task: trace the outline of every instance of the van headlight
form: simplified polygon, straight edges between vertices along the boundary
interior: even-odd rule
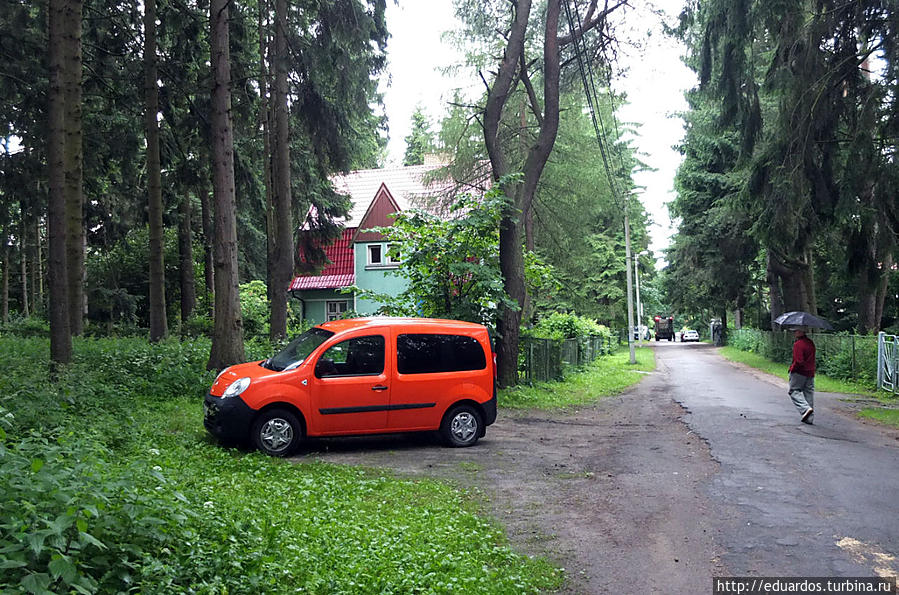
[[[221,397],[226,398],[238,396],[246,390],[251,382],[251,380],[248,376],[237,380],[230,384]]]

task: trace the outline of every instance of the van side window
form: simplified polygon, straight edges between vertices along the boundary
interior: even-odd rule
[[[486,358],[481,344],[473,337],[454,335],[432,334],[400,334],[397,339],[398,355],[398,372],[402,374],[418,374],[475,370],[486,369]]]
[[[386,342],[383,336],[377,335],[349,339],[332,346],[319,358],[315,368],[315,375],[319,378],[341,376],[377,375],[384,371],[385,349]]]

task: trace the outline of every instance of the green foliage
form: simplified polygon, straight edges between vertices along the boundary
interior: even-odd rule
[[[809,335],[816,344],[816,381],[819,390],[823,390],[818,379],[818,375],[823,375],[835,381],[845,381],[858,386],[848,391],[869,390],[875,388],[877,369],[877,338],[873,336],[856,336],[845,334],[826,334],[822,333]],[[727,341],[730,348],[754,354],[782,366],[789,366],[792,360],[792,346],[794,339],[791,334],[784,332],[776,332],[745,329],[729,331]]]
[[[243,318],[244,333],[246,340],[260,339],[264,342],[268,340],[270,325],[269,326],[270,307],[265,283],[259,279],[239,285],[242,320]],[[305,330],[303,323],[300,319],[293,302],[289,299],[287,304],[288,328],[288,335],[292,336]],[[213,320],[206,318],[194,319],[191,323],[191,328],[201,330],[207,335],[211,334]]]
[[[528,331],[528,335],[535,338],[555,339],[582,338],[596,336],[611,337],[611,331],[606,327],[587,317],[578,316],[574,314],[565,314],[557,312],[553,312],[546,316],[541,318],[537,324]]]
[[[409,134],[405,137],[406,147],[403,162],[403,166],[419,165],[423,164],[425,154],[434,150],[435,146],[434,134],[430,130],[430,126],[422,107],[418,105],[412,115],[412,128]]]
[[[655,359],[653,350],[647,347],[635,349],[637,363],[636,367],[629,363],[629,354],[626,350],[596,359],[581,372],[569,375],[561,382],[537,383],[533,386],[520,385],[512,388],[501,390],[498,396],[499,405],[504,408],[517,409],[524,408],[551,409],[569,407],[591,403],[604,397],[617,394],[640,381],[645,375],[640,373],[655,370]]]
[[[6,333],[19,336],[28,337],[50,337],[49,323],[41,317],[35,316],[27,317],[11,316],[9,321],[4,325],[0,325],[0,333]]]
[[[896,192],[899,180],[891,150],[884,150],[884,139],[894,137],[899,120],[893,81],[899,69],[899,46],[892,42],[896,5],[869,0],[849,3],[776,2],[716,0],[689,4],[683,12],[681,32],[691,51],[686,62],[700,75],[701,86],[687,95],[690,101],[684,163],[677,176],[678,196],[672,211],[683,220],[669,258],[672,264],[671,290],[678,305],[703,301],[711,308],[745,307],[763,281],[772,288],[772,303],[781,292],[785,310],[817,308],[839,328],[877,329],[882,321],[873,320],[876,302],[888,284],[888,262],[896,262],[896,236],[885,222],[896,220]],[[753,263],[754,243],[764,250],[761,267]],[[767,305],[759,296],[758,319],[764,318]],[[873,75],[867,67],[872,54],[877,56]],[[896,316],[886,308],[886,325]]]
[[[301,464],[226,449],[210,441],[203,430],[201,398],[214,377],[204,369],[210,343],[205,339],[180,343],[171,340],[152,345],[137,339],[75,339],[75,359],[54,384],[46,382],[47,340],[2,334],[0,346],[0,486],[0,592],[285,593],[291,592],[398,593],[423,592],[524,593],[559,588],[562,575],[545,561],[521,556],[509,550],[500,527],[477,516],[470,496],[439,482],[403,480],[365,469],[319,464]]]
[[[539,185],[533,208],[536,250],[553,269],[559,285],[534,293],[537,311],[572,311],[601,320],[607,324],[626,327],[624,204],[621,196],[614,195],[603,167],[603,160],[589,116],[583,108],[583,89],[576,87],[563,95],[559,135]],[[621,168],[621,172],[615,180],[619,192],[628,192],[632,184],[629,173],[641,166],[630,148],[619,138],[610,138],[613,175]],[[633,253],[637,253],[648,248],[648,216],[638,199],[628,203]],[[604,102],[596,107],[607,121],[612,120],[611,105]],[[648,259],[641,273],[647,277],[654,275],[655,270]],[[608,134],[620,132],[609,129]]]

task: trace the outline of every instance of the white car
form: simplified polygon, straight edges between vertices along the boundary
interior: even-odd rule
[[[687,330],[682,333],[682,342],[698,342],[700,339],[698,332],[695,330]]]

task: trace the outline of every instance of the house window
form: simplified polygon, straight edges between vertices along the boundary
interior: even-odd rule
[[[326,317],[327,321],[330,321],[338,319],[348,310],[348,301],[344,300],[339,301],[326,301]]]
[[[376,243],[367,245],[367,266],[373,268],[393,268],[400,264],[400,257],[397,246],[393,244],[384,244]]]
[[[378,266],[383,264],[382,244],[372,244],[368,246],[368,264],[374,266]]]
[[[398,246],[394,244],[389,244],[386,246],[387,260],[387,264],[392,265],[397,265],[401,263],[401,260]]]

